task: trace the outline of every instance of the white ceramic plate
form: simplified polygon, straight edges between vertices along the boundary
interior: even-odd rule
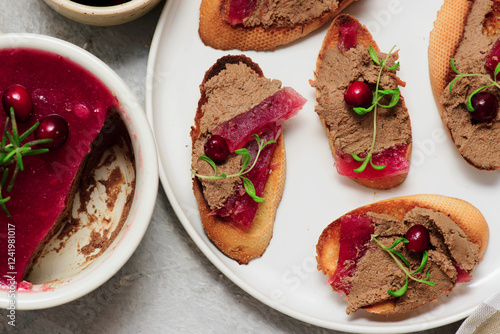
[[[227,52],[205,47],[198,36],[199,0],[169,0],[163,12],[153,42],[148,67],[147,92],[147,113],[155,132],[161,162],[160,177],[172,205],[188,233],[205,255],[229,278],[260,301],[286,314],[312,324],[341,331],[380,333],[417,331],[441,326],[465,318],[483,300],[499,289],[500,271],[500,244],[494,241],[500,234],[495,198],[500,180],[499,172],[481,172],[471,167],[462,159],[445,133],[430,89],[427,58],[428,38],[438,10],[443,2],[434,0],[410,1],[395,0],[383,1],[359,0],[345,11],[355,16],[370,29],[382,50],[387,52],[394,44],[400,49],[401,77],[408,85],[402,89],[411,116],[413,131],[413,153],[410,174],[402,185],[390,191],[372,191],[336,174],[327,138],[315,111],[315,91],[307,81],[313,77],[317,57],[327,26],[291,45],[269,52],[243,52],[261,66],[266,77],[280,79],[284,86],[291,86],[309,100],[299,115],[285,123],[284,130],[287,152],[287,181],[282,201],[278,210],[273,239],[263,257],[252,261],[247,266],[238,264],[221,254],[208,239],[203,231],[192,190],[190,168],[191,143],[189,135],[200,95],[199,86],[207,69],[222,55],[243,53],[236,50]],[[327,278],[316,270],[315,245],[322,230],[332,221],[349,210],[374,201],[397,196],[419,193],[436,193],[465,199],[480,209],[488,220],[492,239],[483,262],[476,268],[473,282],[460,285],[450,294],[407,315],[385,318],[360,311],[350,317],[345,314],[346,303],[325,284]]]

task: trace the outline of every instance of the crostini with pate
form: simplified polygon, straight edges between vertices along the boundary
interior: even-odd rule
[[[409,114],[398,86],[406,85],[396,75],[399,66],[397,52],[386,54],[380,52],[377,45],[369,31],[352,16],[341,13],[332,23],[324,39],[317,61],[315,79],[310,84],[316,88],[317,105],[315,110],[323,124],[331,147],[338,173],[351,178],[363,186],[376,189],[388,189],[399,185],[404,181],[409,171],[412,145],[412,134]]]
[[[329,277],[328,283],[335,292],[346,295],[347,306],[346,313],[351,314],[362,308],[371,313],[388,315],[401,314],[415,309],[437,299],[441,295],[449,292],[459,283],[471,281],[473,268],[482,260],[488,243],[489,235],[488,225],[480,211],[469,203],[462,200],[440,195],[413,195],[384,200],[355,209],[332,222],[322,233],[317,244],[317,257],[318,269]]]
[[[195,124],[191,131],[193,187],[204,230],[211,241],[225,254],[241,264],[247,264],[250,260],[263,254],[271,240],[276,212],[283,193],[286,170],[286,163],[282,124],[285,120],[297,114],[307,100],[290,87],[281,88],[281,81],[265,78],[259,66],[246,56],[241,55],[237,56],[229,55],[221,58],[207,71],[200,87],[201,96],[195,118]]]

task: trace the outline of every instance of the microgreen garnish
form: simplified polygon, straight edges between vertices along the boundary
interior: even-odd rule
[[[404,285],[398,290],[394,292],[392,290],[388,290],[389,294],[395,297],[401,297],[407,291],[408,283],[409,283],[408,278],[421,283],[427,284],[431,286],[435,286],[435,283],[428,280],[429,278],[429,271],[427,271],[425,279],[418,279],[412,275],[422,271],[426,264],[428,259],[428,255],[427,250],[424,250],[422,260],[420,265],[418,269],[412,272],[411,272],[406,268],[409,267],[409,263],[400,252],[394,249],[400,242],[406,243],[410,242],[405,238],[400,238],[396,240],[390,247],[384,246],[381,242],[377,240],[378,235],[371,234],[371,240],[375,241],[380,247],[387,251],[397,264],[403,271],[406,275],[406,281]],[[404,265],[401,263],[403,261]]]
[[[377,118],[377,107],[379,106],[383,108],[392,108],[399,102],[400,92],[398,87],[392,90],[379,90],[380,81],[383,70],[394,70],[399,67],[399,62],[390,67],[385,66],[395,46],[389,52],[384,60],[380,61],[372,46],[370,44],[368,51],[374,63],[380,66],[380,68],[373,97],[372,105],[368,108],[358,107],[352,108],[358,115],[363,115],[369,112],[373,111],[373,137],[370,149],[366,157],[362,158],[355,154],[351,155],[356,161],[363,162],[361,166],[353,171],[359,173],[363,172],[369,163],[375,170],[381,170],[385,168],[385,165],[377,165],[373,163],[372,158],[376,140]],[[390,102],[385,105],[380,103],[380,100],[386,96],[391,96]]]
[[[7,117],[4,126],[2,138],[0,144],[0,173],[1,177],[0,182],[0,206],[8,217],[11,217],[5,203],[10,200],[10,196],[5,198],[3,197],[2,192],[5,190],[10,193],[16,178],[19,172],[24,170],[24,166],[22,158],[25,156],[40,154],[48,151],[48,149],[33,149],[32,147],[36,145],[46,143],[52,141],[52,139],[43,139],[31,141],[23,144],[22,143],[30,135],[35,131],[39,124],[38,122],[28,129],[23,134],[19,135],[17,125],[15,118],[14,108],[10,108],[10,117]],[[15,164],[14,169],[11,175],[9,175],[9,165]],[[11,130],[9,133],[9,126],[10,125]]]
[[[196,176],[200,178],[211,179],[222,179],[234,177],[238,177],[242,180],[245,190],[250,197],[256,202],[264,202],[264,199],[256,195],[256,191],[254,186],[251,180],[243,176],[252,170],[256,164],[261,152],[267,144],[276,143],[275,139],[264,143],[257,134],[252,135],[256,141],[258,145],[258,150],[255,158],[253,163],[249,168],[252,158],[250,152],[245,148],[238,149],[233,152],[242,156],[241,170],[238,173],[234,174],[227,175],[223,173],[217,175],[217,166],[215,162],[207,156],[203,155],[200,155],[199,158],[209,163],[214,170],[214,175],[210,176],[202,175],[198,174],[195,170],[191,169],[191,172]]]
[[[458,80],[462,78],[475,76],[484,78],[491,82],[491,83],[483,86],[477,89],[468,96],[466,103],[467,110],[474,113],[474,107],[473,109],[471,98],[476,94],[485,89],[490,87],[495,86],[500,89],[500,86],[496,79],[498,74],[500,71],[500,63],[497,64],[495,68],[493,79],[487,74],[464,74],[460,72],[456,69],[454,57],[450,60],[451,67],[457,75],[451,82],[449,86],[449,91],[451,94],[454,83]]]

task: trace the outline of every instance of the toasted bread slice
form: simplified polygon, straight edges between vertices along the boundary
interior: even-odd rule
[[[282,131],[278,139],[274,154],[270,164],[273,168],[266,183],[262,196],[266,202],[259,203],[257,211],[251,227],[246,229],[233,222],[222,219],[218,216],[211,214],[211,210],[203,194],[202,187],[196,176],[193,181],[193,190],[198,206],[203,227],[208,237],[224,254],[242,264],[247,264],[251,259],[262,256],[270,242],[272,236],[276,212],[282,196],[285,182],[286,169],[285,145]],[[203,114],[202,105],[208,102],[204,85],[210,78],[215,76],[224,69],[228,63],[234,64],[242,63],[254,70],[259,76],[263,76],[260,67],[249,58],[244,56],[225,56],[217,61],[206,73],[203,82],[200,86],[201,95],[195,119],[195,125],[190,132],[193,146],[200,135],[200,120]]]
[[[200,8],[199,36],[205,45],[218,49],[225,50],[233,49],[246,50],[272,50],[279,46],[288,44],[306,35],[319,28],[331,20],[354,0],[340,0],[338,6],[329,11],[325,12],[320,16],[304,23],[293,27],[281,27],[271,26],[267,28],[262,26],[248,27],[242,25],[232,26],[222,17],[223,7],[223,0],[202,0]]]
[[[451,81],[455,78],[456,74],[452,69],[450,64],[451,58],[456,58],[459,51],[459,47],[463,41],[475,42],[481,36],[491,36],[493,42],[500,34],[500,23],[498,19],[500,12],[500,0],[478,0],[474,1],[464,0],[445,0],[437,15],[433,29],[430,34],[428,53],[429,72],[432,91],[442,120],[448,134],[462,156],[470,165],[482,170],[494,170],[500,168],[500,155],[493,145],[497,142],[500,131],[500,120],[499,115],[490,122],[482,124],[472,120],[465,106],[465,102],[468,94],[483,85],[482,81],[472,83],[469,92],[465,92],[462,102],[451,111],[447,112],[443,100],[447,94],[447,100],[452,94],[448,92],[448,87]],[[480,50],[462,51],[461,55],[465,55],[467,63],[472,62],[470,56],[485,58],[489,51],[481,44]],[[484,71],[484,59],[477,60],[476,73]],[[479,144],[483,142],[482,148],[490,153],[485,153],[477,147],[471,147],[469,143]],[[471,15],[471,11],[480,12],[486,10],[481,18]],[[455,83],[454,90],[460,95],[462,93]],[[474,29],[466,29],[469,20]],[[463,71],[458,63],[458,70]],[[454,123],[458,124],[456,126],[450,125]],[[484,84],[488,83],[485,79]]]
[[[368,29],[352,16],[345,14],[341,14],[334,19],[325,37],[316,63],[315,80],[323,76],[327,76],[323,72],[323,66],[326,55],[329,50],[337,49],[340,39],[340,32],[339,27],[349,23],[354,22],[358,25],[357,36],[357,44],[361,45],[367,49],[366,52],[368,55],[368,48],[371,44],[375,51],[380,51],[376,43]],[[408,172],[398,174],[385,177],[371,178],[360,178],[352,177],[352,179],[361,185],[375,189],[389,189],[397,186],[405,180]],[[341,129],[335,124],[328,124],[325,118],[319,115],[328,136],[333,156],[337,162],[340,158],[338,154],[340,148],[335,143],[336,139],[343,134]],[[403,125],[409,128],[410,134],[409,142],[404,152],[404,156],[408,161],[408,165],[411,158],[411,151],[412,147],[411,136],[411,128],[409,115],[403,97],[400,95],[401,113],[405,115]],[[316,94],[318,105],[325,99],[342,99],[341,103],[345,105],[343,101],[343,94],[335,93],[327,90],[323,90],[314,83],[312,83],[316,88]],[[373,122],[371,123],[366,123],[363,125],[373,128]],[[372,118],[371,113],[363,116],[371,120]],[[382,132],[381,125],[377,125],[378,133]],[[400,80],[396,77],[399,85],[406,84]],[[339,72],[344,73],[343,69],[338,68]],[[329,92],[332,96],[328,97]],[[351,110],[353,115],[354,111]]]
[[[346,215],[365,215],[369,212],[383,214],[387,214],[399,220],[403,219],[407,212],[417,207],[425,209],[430,209],[436,212],[440,212],[446,215],[464,231],[468,240],[478,246],[480,260],[483,257],[489,240],[489,229],[486,221],[480,211],[469,203],[460,199],[439,195],[411,195],[384,200],[361,207],[346,213]],[[319,238],[317,245],[317,268],[330,278],[334,276],[337,266],[340,248],[340,223],[342,216],[334,221],[324,230]],[[391,299],[364,308],[369,312],[380,314],[394,314],[394,310],[396,305],[395,299]],[[448,291],[442,291],[443,294]]]

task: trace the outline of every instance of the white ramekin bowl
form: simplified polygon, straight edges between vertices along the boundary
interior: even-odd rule
[[[65,275],[65,279],[60,281],[38,282],[29,290],[22,289],[17,291],[16,300],[16,308],[21,310],[40,309],[56,306],[69,302],[83,296],[97,288],[113,276],[126,263],[138,246],[146,231],[152,216],[158,189],[158,167],[157,156],[154,138],[141,105],[131,91],[119,76],[103,62],[88,52],[70,43],[48,36],[29,34],[2,34],[0,38],[0,49],[9,48],[29,48],[52,52],[73,61],[86,69],[104,83],[117,98],[120,104],[119,113],[125,124],[130,137],[135,158],[135,191],[128,216],[118,235],[105,252],[100,255],[89,265]],[[12,297],[7,289],[0,290],[0,308],[7,308]],[[64,260],[71,261],[71,257]],[[64,253],[65,248],[59,251]]]
[[[102,26],[111,26],[125,23],[136,19],[147,13],[155,7],[161,0],[131,0],[122,4],[104,7],[88,6],[69,0],[44,0],[45,3],[61,15],[78,22],[91,25]]]

